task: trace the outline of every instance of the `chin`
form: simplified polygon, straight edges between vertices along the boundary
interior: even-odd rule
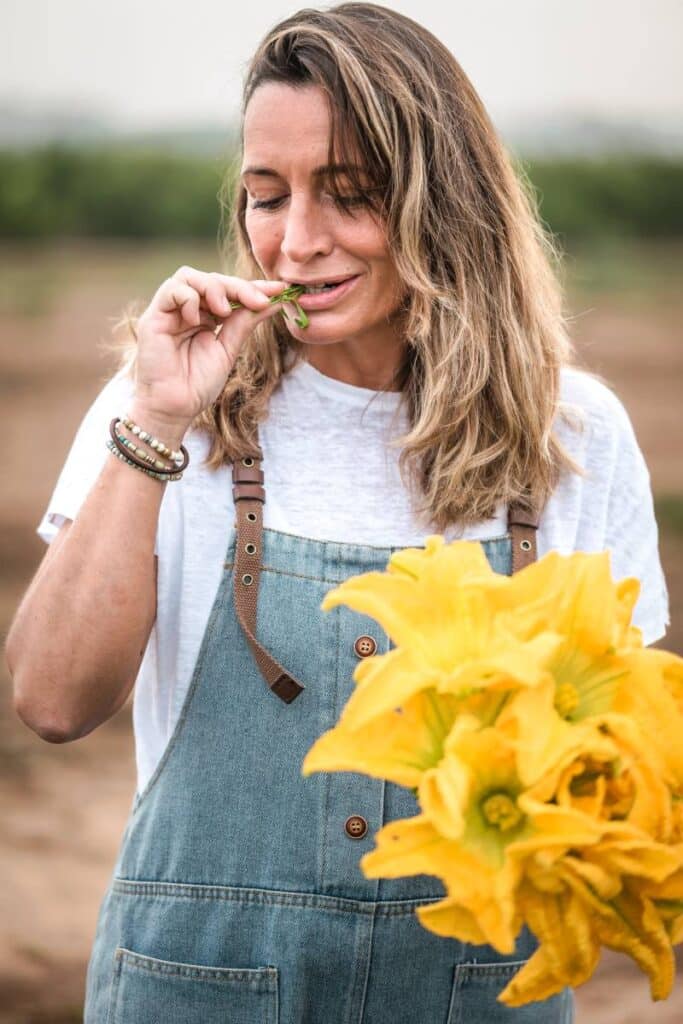
[[[294,325],[288,325],[289,332],[296,340],[305,344],[316,345],[329,345],[337,343],[344,340],[348,335],[337,330],[321,327],[316,329],[312,320],[309,325],[305,330]]]
[[[291,320],[288,324],[289,331],[297,340],[304,343],[324,345],[348,341],[355,337],[360,336],[371,330],[371,325],[366,326],[351,322],[344,322],[344,318],[339,318],[335,323],[330,317],[326,324],[322,315],[313,313],[309,314],[310,318],[309,326],[304,329],[299,328]]]

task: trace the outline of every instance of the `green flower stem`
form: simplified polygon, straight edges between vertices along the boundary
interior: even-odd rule
[[[299,285],[291,285],[276,295],[269,298],[270,304],[285,303],[289,302],[293,304],[296,310],[295,324],[304,330],[309,324],[309,319],[306,314],[297,301],[305,290],[303,286]],[[243,308],[241,303],[237,301],[231,301],[230,304],[231,309]],[[286,312],[282,310],[283,316],[287,318]]]

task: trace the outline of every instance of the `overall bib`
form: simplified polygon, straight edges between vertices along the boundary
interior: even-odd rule
[[[240,529],[228,545],[223,573],[186,698],[174,732],[150,782],[134,800],[112,876],[100,910],[87,977],[84,1024],[570,1024],[574,1017],[571,991],[513,1010],[497,1002],[496,996],[535,947],[535,938],[525,929],[512,956],[435,935],[419,925],[414,908],[446,895],[439,878],[423,875],[401,879],[365,879],[357,863],[374,846],[373,835],[385,822],[417,814],[419,807],[411,790],[354,772],[300,774],[301,762],[316,739],[335,724],[354,688],[353,671],[360,657],[388,651],[393,644],[373,619],[340,606],[326,613],[319,608],[326,592],[352,575],[385,569],[393,548],[323,541],[259,527],[260,581],[254,631],[262,647],[304,687],[289,703],[266,685],[235,607],[235,565]],[[482,542],[493,570],[509,575],[514,561],[510,535]]]

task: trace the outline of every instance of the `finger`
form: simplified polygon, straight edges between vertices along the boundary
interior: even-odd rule
[[[219,316],[226,316],[231,314],[230,296],[227,291],[223,275],[216,273],[207,274],[207,281],[205,295],[205,301],[212,312]]]
[[[222,323],[216,333],[216,337],[223,345],[227,354],[234,359],[245,340],[260,323],[281,311],[281,305],[267,302],[263,309],[257,311],[253,311],[246,308],[235,310],[229,323]]]
[[[196,290],[188,285],[177,281],[172,278],[167,282],[167,287],[162,286],[157,296],[158,308],[163,312],[167,313],[180,312],[183,321],[189,326],[198,326],[200,321],[200,297]]]
[[[244,307],[253,311],[265,308],[269,298],[283,290],[287,285],[282,281],[249,281],[238,277],[214,273],[208,274],[185,266],[178,273],[183,281],[194,288],[204,297],[212,311],[223,314],[231,301],[237,301]]]
[[[194,268],[183,267],[173,277],[184,285],[193,288],[199,296],[203,306],[216,316],[225,316],[230,314],[230,306],[223,281],[222,275],[194,270]]]

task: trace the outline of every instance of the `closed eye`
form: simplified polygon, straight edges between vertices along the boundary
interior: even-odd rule
[[[266,209],[264,210],[274,209],[281,204],[286,197],[285,196],[281,196],[272,199],[264,200],[253,200],[251,203],[251,209]]]
[[[332,196],[333,202],[341,208],[346,210],[369,205],[368,196],[364,194],[352,195],[341,195],[337,194]],[[252,200],[250,207],[252,209],[272,210],[278,208],[287,197],[285,196],[280,196],[271,199],[257,200]]]

